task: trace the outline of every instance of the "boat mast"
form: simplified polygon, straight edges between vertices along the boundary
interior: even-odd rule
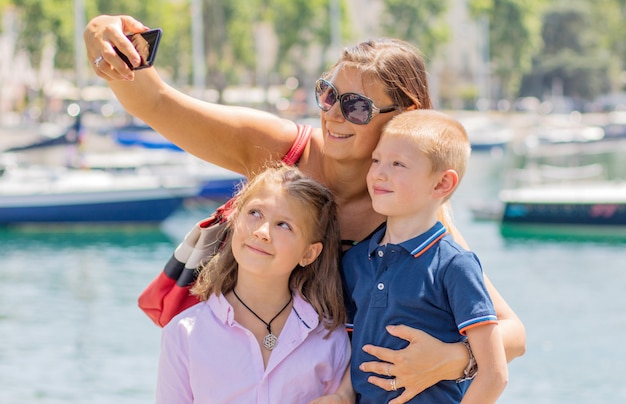
[[[206,87],[205,81],[206,75],[206,63],[204,49],[204,38],[203,15],[203,11],[202,0],[191,0],[191,7],[192,49],[193,77],[193,84],[194,96],[195,96],[203,100]]]
[[[78,104],[82,109],[82,91],[85,86],[86,68],[85,64],[86,56],[86,52],[82,38],[85,25],[85,12],[83,0],[74,0],[74,36],[75,58],[75,64],[76,84],[78,91]]]

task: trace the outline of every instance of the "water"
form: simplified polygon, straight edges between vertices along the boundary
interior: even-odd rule
[[[136,306],[136,298],[170,256],[176,240],[184,234],[186,229],[206,212],[202,211],[181,212],[161,228],[96,230],[28,229],[0,230],[0,404],[104,403],[141,404],[153,402],[159,346],[160,331]],[[626,403],[626,389],[622,381],[626,368],[626,344],[622,341],[626,330],[626,299],[622,296],[626,286],[626,243],[569,241],[540,239],[504,238],[495,222],[473,222],[468,206],[471,201],[494,198],[500,185],[505,161],[486,154],[475,154],[466,178],[454,198],[456,222],[470,245],[478,254],[488,275],[525,324],[527,335],[527,353],[510,364],[510,384],[499,402],[504,404],[533,403]]]
[[[153,394],[159,331],[135,306],[138,293],[171,250],[171,242],[163,235],[154,231],[113,232],[99,233],[87,231],[76,234],[54,230],[41,235],[28,232],[0,232],[1,253],[0,288],[0,403],[149,403]]]

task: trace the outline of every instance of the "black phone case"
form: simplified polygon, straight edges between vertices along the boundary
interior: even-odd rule
[[[154,64],[154,62],[162,33],[161,29],[157,28],[141,33],[140,33],[146,40],[150,45],[148,57],[140,66],[133,67],[127,56],[121,52],[117,47],[115,50],[118,55],[127,65],[131,70],[138,70],[150,67]],[[126,36],[130,41],[135,34],[131,34]]]

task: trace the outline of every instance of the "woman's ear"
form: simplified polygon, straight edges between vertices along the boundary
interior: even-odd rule
[[[304,255],[299,262],[300,266],[304,267],[312,263],[320,254],[323,248],[323,244],[320,242],[315,242],[317,243],[310,244],[306,251]]]
[[[434,190],[437,196],[442,198],[446,198],[450,196],[455,189],[459,182],[459,178],[458,173],[454,170],[450,169],[444,171],[440,177],[436,185]]]

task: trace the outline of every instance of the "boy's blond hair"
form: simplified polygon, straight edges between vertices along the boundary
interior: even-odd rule
[[[385,127],[383,131],[383,136],[392,136],[409,137],[414,140],[415,146],[431,160],[433,173],[450,169],[457,172],[460,181],[465,172],[471,151],[471,145],[466,130],[459,121],[444,113],[433,110],[410,110],[402,113],[393,118]]]

